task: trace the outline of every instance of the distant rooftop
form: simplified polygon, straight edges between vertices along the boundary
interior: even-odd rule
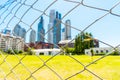
[[[75,43],[75,40],[61,40],[61,42],[60,40],[58,44],[64,44],[71,43]]]

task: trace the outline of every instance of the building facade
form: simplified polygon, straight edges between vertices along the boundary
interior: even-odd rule
[[[65,40],[65,28],[62,28],[62,34],[60,35],[62,35],[61,39],[64,40]]]
[[[25,28],[21,28],[19,31],[19,37],[24,38],[22,39],[26,40],[26,32]]]
[[[92,55],[91,50],[93,50],[94,54],[99,54],[103,53],[106,54],[110,54],[116,50],[113,48],[111,47],[101,47],[99,48],[95,48],[85,49],[85,54],[87,55],[91,55],[91,53]],[[118,50],[120,54],[120,47],[119,47],[117,48],[116,49],[117,50]]]
[[[13,36],[17,36],[23,38],[25,41],[26,39],[26,31],[24,27],[23,29],[20,25],[16,25],[13,31]]]
[[[71,40],[71,21],[70,20],[66,20],[65,25],[65,40]]]
[[[7,51],[8,49],[15,50],[24,50],[24,39],[23,38],[14,36],[2,34],[0,32],[0,49],[4,51]]]
[[[6,27],[6,28],[2,30],[3,35],[4,34],[11,35],[11,31],[9,27]]]
[[[55,10],[50,10],[50,15],[49,13],[50,18],[49,18],[48,31],[48,43],[53,43],[53,28],[55,17]]]
[[[14,28],[13,33],[14,36],[20,36],[19,31],[20,33],[21,26],[20,25],[16,25]]]
[[[31,30],[30,34],[30,38],[29,42],[31,42],[35,43],[36,39],[36,31],[35,30]]]
[[[56,46],[59,42],[60,40],[61,42],[61,14],[56,11],[56,19],[54,20],[53,31],[53,43],[55,44],[54,47],[57,48],[57,46]]]
[[[44,24],[44,20],[42,16],[40,18],[40,22],[38,23],[38,27],[37,40],[39,42],[44,42],[45,33]]]
[[[61,42],[61,15],[58,11],[52,10],[51,9],[49,16],[50,14],[50,17],[48,27],[48,43],[53,43],[54,44],[54,48],[58,47],[55,45],[57,45],[60,40]]]

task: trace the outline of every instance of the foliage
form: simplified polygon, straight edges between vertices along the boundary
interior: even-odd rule
[[[15,49],[16,50],[13,50],[16,55],[17,53],[18,55],[19,51]]]
[[[34,49],[32,48],[28,48],[27,53],[28,55],[32,55],[35,54],[32,50]]]
[[[112,53],[110,54],[113,55],[120,55],[120,52],[117,50]]]
[[[74,48],[65,47],[65,49],[64,49],[66,54],[73,54],[74,56]]]
[[[21,50],[20,51],[15,49],[14,50],[8,49],[6,52],[6,53],[11,54],[20,54],[24,52]]]
[[[91,33],[89,33],[85,32],[87,33],[82,33],[77,35],[75,39],[75,42],[74,49],[75,47],[74,52],[79,55],[80,54],[84,54],[84,50],[86,49],[90,49],[90,48],[94,47],[94,42],[93,37]]]
[[[10,49],[9,48],[6,52],[9,54],[14,54],[14,52]]]
[[[22,51],[21,49],[19,52],[20,54],[24,52]]]
[[[94,54],[94,50],[92,48],[91,50],[91,56],[95,55]]]

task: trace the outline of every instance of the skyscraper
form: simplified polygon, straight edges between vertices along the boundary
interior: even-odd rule
[[[35,43],[36,39],[36,31],[35,30],[31,30],[30,35],[30,42],[31,42]]]
[[[49,16],[50,14],[50,17],[48,27],[48,41],[49,43],[53,43],[57,45],[58,43],[61,39],[61,15],[58,11],[52,10],[51,9]],[[54,47],[56,47],[55,45]]]
[[[11,35],[11,29],[8,27],[6,27],[6,28],[2,30],[3,35],[4,34]]]
[[[49,16],[50,14],[49,23],[53,23],[56,17],[55,16],[55,10],[51,10]]]
[[[65,25],[65,40],[70,40],[71,38],[71,22],[68,18],[68,20],[66,20]]]
[[[62,40],[65,40],[65,28],[62,28]]]
[[[58,47],[56,45],[58,44],[61,39],[61,14],[56,11],[56,17],[54,21],[53,30],[53,43],[56,44],[54,47]]]
[[[42,16],[40,18],[40,22],[38,23],[38,27],[37,40],[39,42],[44,42],[45,31],[44,26],[44,20]]]
[[[25,28],[23,28],[19,25],[17,24],[14,29],[13,31],[13,35],[16,36],[23,38],[24,38],[25,41],[26,39],[26,32]]]
[[[26,39],[26,32],[25,28],[21,28],[19,31],[19,35],[22,39],[23,37],[25,41]]]
[[[13,31],[13,35],[16,36],[20,36],[19,33],[20,28],[21,30],[21,26],[17,24],[14,29]]]
[[[49,16],[50,16],[49,20],[48,29],[48,41],[49,43],[53,43],[53,28],[55,17],[55,10],[51,10]]]

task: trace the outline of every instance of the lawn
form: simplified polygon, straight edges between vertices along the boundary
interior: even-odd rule
[[[4,80],[5,75],[6,77],[6,79],[9,80],[27,80],[25,79],[32,80],[36,80],[33,78],[36,78],[38,80],[64,80],[68,78],[68,79],[69,80],[100,80],[100,79],[93,75],[89,72],[86,70],[81,73],[76,75],[73,77],[69,78],[72,75],[76,74],[76,73],[81,71],[84,70],[84,67],[79,63],[70,57],[68,56],[57,56],[53,58],[44,64],[42,63],[44,62],[53,56],[30,56],[30,55],[25,57],[22,55],[17,55],[17,57],[13,55],[8,55],[10,56],[3,55],[5,56],[0,56],[0,80]],[[120,56],[108,56],[103,59],[87,67],[87,69],[91,71],[100,77],[104,80],[120,80]],[[90,62],[95,60],[101,57],[102,56],[94,56],[92,59],[90,56],[86,56],[83,55],[79,56],[71,56],[73,57],[84,64],[85,65],[89,64]],[[61,78],[61,79],[55,74],[56,72]],[[31,74],[32,72],[32,76]],[[22,61],[19,61],[20,60]]]

